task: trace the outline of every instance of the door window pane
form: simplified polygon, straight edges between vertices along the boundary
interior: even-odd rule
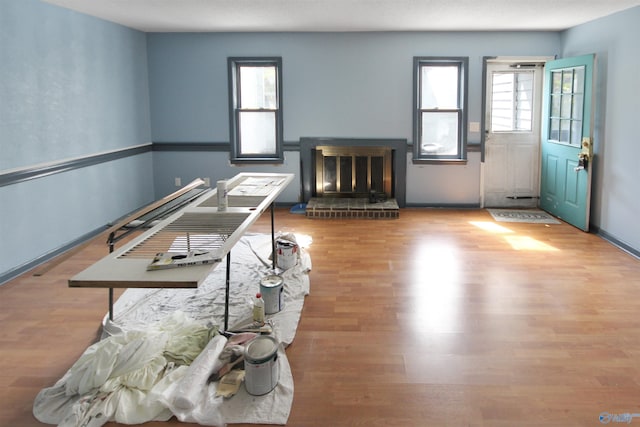
[[[572,113],[571,118],[577,120],[582,120],[583,110],[583,95],[581,94],[577,94],[573,95],[573,100]]]
[[[572,102],[573,100],[571,95],[566,95],[565,93],[562,97],[561,104],[562,102],[561,109],[561,113],[560,117],[563,118],[568,118],[572,117]]]
[[[568,143],[570,140],[570,121],[568,120],[560,120],[560,134],[559,141],[562,142]]]
[[[491,125],[491,132],[513,131],[513,104],[515,99],[513,87],[514,85],[514,73],[494,73],[492,81]]]
[[[579,67],[574,69],[574,71],[573,92],[577,94],[578,93],[584,93],[584,88],[585,68],[583,67]]]
[[[517,72],[493,72],[492,79],[491,116],[491,132],[519,132],[532,130],[533,104],[533,71],[519,71]]]
[[[582,134],[582,126],[584,102],[584,91],[585,67],[577,67],[562,70],[552,71],[551,76],[550,113],[549,132],[548,139],[552,141],[579,146],[581,142]]]
[[[549,139],[553,141],[559,141],[560,137],[560,120],[556,119],[551,119],[549,135]]]
[[[555,118],[559,118],[560,116],[561,96],[556,94],[552,94],[551,97],[551,112],[550,116]]]
[[[571,130],[571,137],[570,144],[576,146],[580,146],[581,144],[582,132],[582,121],[575,120],[571,122],[572,129]]]
[[[572,70],[564,70],[562,73],[562,92],[565,93],[572,93],[573,85],[573,74]]]
[[[519,131],[532,131],[533,103],[533,71],[515,72],[515,78],[516,82],[515,89],[515,115],[514,130]]]
[[[552,81],[551,92],[555,94],[560,93],[561,93],[562,72],[560,71],[552,71],[552,75],[551,79]]]

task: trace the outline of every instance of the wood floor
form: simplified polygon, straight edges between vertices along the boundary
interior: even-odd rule
[[[294,400],[288,426],[598,426],[600,414],[618,415],[640,413],[640,261],[597,237],[566,225],[496,223],[485,210],[401,209],[399,220],[311,219],[279,209],[276,214],[276,229],[307,234],[314,239],[308,250],[312,259],[311,294],[307,297],[295,341],[287,350],[295,384]],[[69,289],[66,280],[107,253],[103,238],[70,256],[21,277],[0,287],[0,426],[40,426],[31,413],[34,398],[41,388],[54,384],[96,338],[107,304],[107,290]],[[265,214],[251,231],[269,232],[269,217]],[[166,423],[144,424],[157,427],[185,425],[174,420]]]

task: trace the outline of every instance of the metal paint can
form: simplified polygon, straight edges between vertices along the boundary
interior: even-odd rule
[[[272,314],[280,312],[284,306],[283,292],[284,290],[284,282],[282,277],[278,275],[268,275],[261,279],[260,286],[260,292],[264,301],[265,309],[265,314]]]
[[[296,265],[298,252],[298,247],[295,243],[285,240],[276,240],[276,263],[279,268],[286,270]]]
[[[279,369],[277,357],[278,343],[273,337],[265,335],[261,335],[252,340],[246,345],[244,353],[245,365],[245,386],[248,393],[252,395],[264,395],[274,389],[279,380]]]

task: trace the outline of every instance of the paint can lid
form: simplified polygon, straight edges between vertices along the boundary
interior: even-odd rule
[[[284,282],[283,281],[282,277],[278,275],[269,275],[264,277],[261,281],[261,285],[265,287],[275,287],[280,285]]]
[[[277,349],[277,342],[273,337],[267,336],[259,336],[249,342],[245,350],[245,356],[247,360],[260,363],[270,359],[275,353]]]

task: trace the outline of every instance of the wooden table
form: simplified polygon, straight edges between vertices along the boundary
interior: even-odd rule
[[[241,173],[227,181],[228,207],[224,210],[218,210],[218,191],[213,188],[161,222],[73,277],[68,282],[70,287],[92,287],[109,288],[111,292],[115,288],[196,288],[225,257],[227,268],[226,274],[225,329],[228,329],[228,310],[231,249],[267,208],[271,207],[272,251],[275,252],[274,220],[273,204],[276,198],[293,179],[293,174],[263,173]],[[216,252],[218,261],[209,264],[150,271],[146,269],[158,252],[185,251],[185,242],[189,247],[196,248],[205,242],[208,249]],[[113,300],[109,300],[109,317],[113,319]]]

